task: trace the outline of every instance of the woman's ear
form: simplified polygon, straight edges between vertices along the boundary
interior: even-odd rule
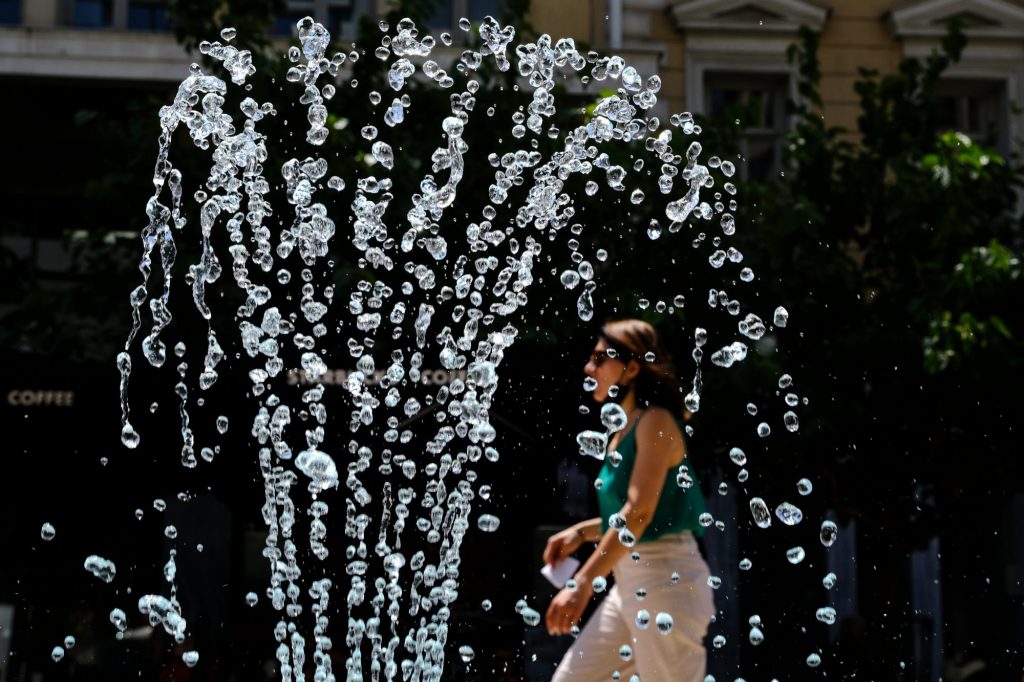
[[[639,374],[641,370],[641,364],[635,359],[631,358],[625,366],[623,378],[627,380],[628,383],[632,383]]]

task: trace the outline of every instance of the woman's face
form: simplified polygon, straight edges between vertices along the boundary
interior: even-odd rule
[[[589,377],[597,381],[597,385],[591,394],[598,403],[603,403],[608,399],[611,386],[621,382],[626,372],[626,365],[621,359],[609,357],[607,353],[610,348],[604,338],[599,338],[590,357],[584,367],[584,373]]]

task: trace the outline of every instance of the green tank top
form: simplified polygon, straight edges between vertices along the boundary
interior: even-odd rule
[[[689,470],[694,484],[686,490],[677,484],[677,467],[670,467],[666,473],[664,484],[654,515],[638,542],[652,541],[666,534],[690,530],[696,536],[701,536],[704,530],[697,518],[707,510],[695,471]],[[607,456],[599,475],[601,486],[597,492],[602,534],[608,530],[608,518],[621,510],[627,499],[629,482],[636,460],[636,425],[622,439],[616,449],[622,459],[616,467]]]

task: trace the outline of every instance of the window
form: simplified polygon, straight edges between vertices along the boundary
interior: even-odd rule
[[[0,25],[17,25],[21,23],[21,0],[0,0]]]
[[[748,74],[733,72],[704,72],[704,101],[706,114],[713,117],[724,117],[741,121],[745,126],[739,141],[739,152],[746,163],[737,165],[742,179],[766,179],[781,170],[783,138],[787,129],[785,104],[790,95],[789,74]]]
[[[946,70],[936,90],[936,112],[940,125],[956,129],[1004,154],[1021,153],[1024,136],[1024,118],[1016,110],[1024,100],[1024,8],[1018,3],[1005,0],[962,0],[953,4],[940,0],[917,0],[890,12],[890,22],[894,35],[901,40],[904,57],[926,58],[938,46],[945,31],[946,21],[955,4],[965,22],[968,41],[961,58]]]
[[[1005,154],[1009,151],[1008,124],[1009,105],[1006,98],[1006,82],[996,80],[959,80],[949,79],[939,82],[935,93],[937,122],[941,131],[955,130],[986,146],[992,147]]]
[[[676,24],[685,34],[685,107],[695,114],[714,116],[728,110],[745,125],[739,140],[739,151],[747,162],[736,165],[741,178],[767,178],[781,170],[783,139],[789,124],[784,110],[787,100],[798,101],[795,67],[786,57],[788,48],[798,40],[798,27],[805,26],[820,33],[824,28],[829,12],[816,1],[798,0],[758,0],[720,2],[716,0],[676,0],[670,10]]]
[[[72,11],[72,23],[75,27],[84,28],[104,28],[113,26],[113,9],[114,0],[74,0]]]
[[[130,0],[128,4],[127,23],[128,28],[134,30],[164,31],[169,29],[169,18],[167,2],[159,0]]]
[[[360,17],[371,12],[373,0],[287,0],[285,11],[274,18],[273,33],[279,36],[293,36],[298,22],[306,16],[311,16],[326,27],[334,38],[351,38],[356,36]]]
[[[438,5],[434,13],[426,22],[428,27],[438,29],[452,29],[461,18],[467,18],[474,23],[479,22],[487,16],[498,17],[504,6],[503,0],[442,0]]]

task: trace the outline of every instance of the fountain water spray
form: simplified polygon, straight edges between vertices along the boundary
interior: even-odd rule
[[[278,115],[275,104],[245,97],[236,112],[225,108],[229,88],[243,88],[255,71],[251,53],[232,47],[233,28],[199,49],[228,72],[230,83],[194,64],[172,102],[159,111],[162,132],[142,236],[141,283],[130,293],[133,325],[117,363],[121,375],[122,441],[130,449],[141,444],[128,409],[133,347],[147,308],[153,323],[141,342],[142,355],[153,368],[166,364],[176,237],[189,229],[182,172],[172,161],[172,140],[180,127],[211,160],[209,174],[196,194],[202,255],[186,271],[194,305],[206,323],[206,344],[197,384],[199,395],[215,386],[225,353],[207,297],[228,269],[244,299],[236,312],[238,344],[244,353],[255,408],[251,428],[263,485],[270,603],[281,616],[274,630],[281,680],[333,679],[328,605],[343,599],[346,619],[345,678],[438,680],[443,670],[451,605],[458,596],[461,548],[480,489],[476,468],[499,458],[488,410],[499,384],[498,368],[519,334],[512,322],[526,304],[543,240],[581,232],[567,181],[587,176],[585,194],[625,191],[628,170],[611,162],[601,146],[623,145],[649,155],[658,168],[668,233],[676,233],[687,220],[718,221],[725,237],[736,232],[732,213],[700,199],[719,173],[730,195],[733,164],[713,157],[701,164],[702,145],[692,140],[683,156],[672,151],[673,138],[700,132],[689,113],[672,116],[667,126],[651,115],[662,82],[656,74],[645,78],[621,58],[579,53],[571,39],[514,43],[515,33],[488,16],[479,26],[479,48],[464,50],[452,75],[430,57],[437,44],[407,19],[387,27],[374,55],[387,63],[388,99],[371,92],[372,103],[384,103],[379,127],[369,120],[359,129],[363,151],[376,165],[357,179],[345,221],[331,216],[321,196],[347,189],[318,151],[330,135],[326,102],[336,94],[335,79],[358,53],[328,55],[329,33],[309,17],[298,23],[299,46],[290,47],[287,81],[300,87],[309,156],[288,158],[280,168],[280,187],[268,178],[266,121]],[[380,132],[407,123],[412,102],[406,85],[417,78],[451,92],[450,110],[439,125],[437,147],[404,216],[394,215],[391,172],[401,151],[392,148]],[[478,100],[481,68],[513,69],[532,100],[511,118],[515,151],[472,150],[463,135],[473,119],[493,116]],[[568,77],[605,83],[616,91],[601,98],[586,123],[561,132],[553,126],[556,82]],[[320,280],[340,224],[367,275],[348,293],[338,325],[327,325],[336,287]],[[349,435],[328,434],[324,397],[325,351],[346,346],[356,365],[346,378]],[[164,568],[170,594],[141,596],[137,609],[181,642],[189,627],[175,594],[174,550]],[[177,385],[183,466],[199,467],[189,409],[197,390],[183,359]],[[594,268],[573,249],[573,263],[559,274],[563,286],[580,289],[576,313],[585,321],[594,316]],[[454,217],[460,183],[468,173],[492,175],[487,204],[479,217]],[[425,360],[460,374],[434,393],[418,397]],[[699,409],[702,386],[699,366],[708,334],[697,327],[693,357],[698,367],[685,403],[692,412]],[[622,416],[601,411],[606,431],[579,434],[587,453],[598,455]],[[344,577],[322,577],[333,533],[344,536]],[[725,368],[746,358],[746,343],[735,339],[710,356],[713,363]],[[744,338],[756,340],[766,331],[760,316],[748,312],[738,326]],[[708,259],[714,269],[741,262],[740,252],[718,248]],[[742,306],[722,291],[710,297],[736,316]],[[484,533],[498,529],[499,517],[484,513],[475,524]],[[307,527],[300,530],[300,487],[309,495]],[[436,430],[421,419],[415,432],[404,423],[427,411],[435,416]],[[299,297],[279,294],[297,273],[302,282]],[[378,338],[396,342],[387,358],[373,354]],[[540,135],[558,142],[547,157],[537,149]],[[114,567],[93,556],[93,567],[113,579]],[[629,197],[633,205],[655,200],[636,189]],[[163,282],[150,284],[156,251]],[[117,608],[111,617],[122,630],[126,615]],[[671,628],[671,615],[659,614],[658,628]],[[656,240],[663,230],[654,220],[647,235]],[[379,490],[367,488],[366,479],[383,477]],[[301,376],[298,392],[287,381],[297,371]],[[776,326],[785,326],[785,311],[775,313]],[[523,603],[525,620],[540,616]],[[181,359],[188,350],[178,342],[174,354]],[[220,417],[217,432],[227,431],[227,417]],[[200,458],[212,460],[213,450],[203,447]],[[226,237],[230,244],[224,251],[214,247]],[[754,515],[770,524],[766,509]],[[680,485],[693,480],[681,469]]]

